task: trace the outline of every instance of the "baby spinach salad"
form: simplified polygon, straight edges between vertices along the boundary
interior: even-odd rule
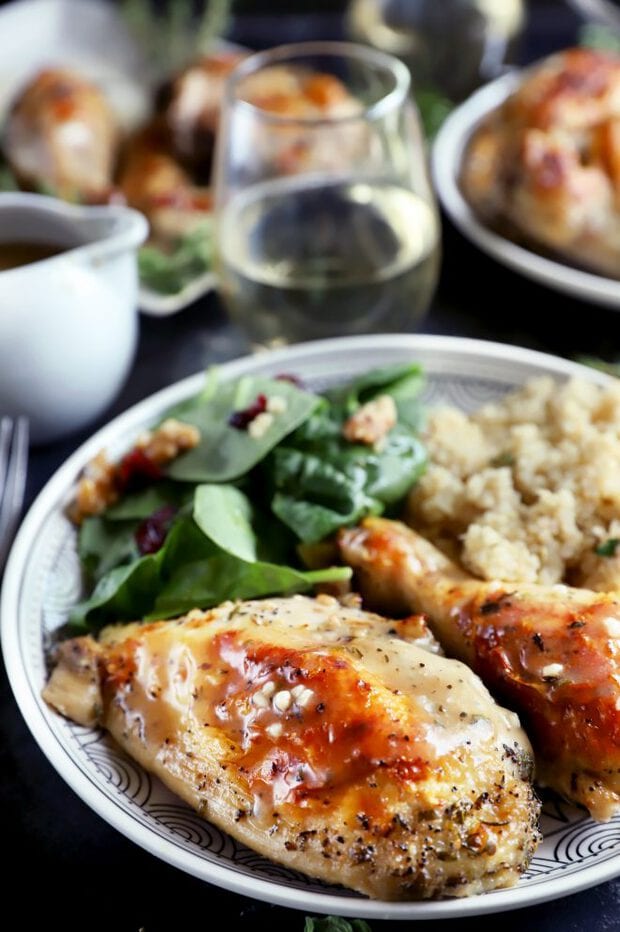
[[[347,582],[350,568],[326,565],[335,551],[328,543],[338,529],[369,515],[395,511],[426,466],[426,454],[418,433],[421,415],[419,396],[423,381],[420,366],[414,363],[380,368],[320,395],[304,389],[293,376],[273,378],[249,375],[223,383],[210,371],[203,391],[165,414],[198,429],[200,442],[159,470],[141,470],[137,482],[127,484],[117,501],[100,514],[84,518],[79,528],[78,551],[90,595],[74,608],[69,621],[74,629],[91,630],[111,621],[176,617],[193,608],[209,608],[229,599],[244,599],[309,591],[317,584]]]
[[[186,286],[211,270],[213,258],[213,231],[211,218],[207,218],[195,229],[180,236],[165,248],[159,243],[150,243],[141,247],[138,253],[138,264],[141,285],[163,294],[176,294],[182,291]]]

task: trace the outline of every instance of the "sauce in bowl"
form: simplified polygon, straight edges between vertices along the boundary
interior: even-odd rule
[[[42,243],[31,241],[18,242],[17,241],[0,242],[0,272],[12,269],[50,258],[66,251],[64,247],[60,247],[56,244]]]

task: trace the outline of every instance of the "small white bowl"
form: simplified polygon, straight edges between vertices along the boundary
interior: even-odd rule
[[[102,413],[120,390],[133,360],[137,338],[137,297],[138,293],[137,248],[147,237],[148,225],[142,214],[121,206],[78,207],[35,194],[11,193],[0,194],[0,250],[2,242],[36,242],[60,247],[64,251],[52,257],[0,273],[0,414],[25,415],[30,419],[32,440],[37,443],[55,440],[82,427]]]

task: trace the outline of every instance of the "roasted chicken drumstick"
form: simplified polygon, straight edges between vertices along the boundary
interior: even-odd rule
[[[37,74],[14,102],[6,123],[4,149],[8,162],[22,186],[70,200],[98,201],[106,199],[110,194],[118,136],[118,126],[103,94],[96,86],[72,71],[65,69],[46,69]]]
[[[356,569],[358,586],[371,605],[391,612],[420,611],[427,613],[434,631],[449,654],[466,662],[495,694],[519,713],[535,749],[538,782],[587,807],[596,819],[606,820],[620,811],[620,594],[600,593],[559,585],[549,586],[481,581],[465,573],[432,545],[403,524],[373,517],[360,527],[341,532],[340,545],[345,561]]]
[[[297,597],[223,605],[206,613],[195,611],[177,621],[109,628],[99,643],[88,637],[64,642],[45,697],[52,706],[79,723],[104,726],[128,753],[210,820],[267,857],[312,875],[385,899],[410,899],[471,894],[516,882],[536,848],[538,804],[529,781],[530,747],[515,715],[496,706],[479,680],[463,664],[438,656],[436,643],[420,617],[394,623],[325,597]]]

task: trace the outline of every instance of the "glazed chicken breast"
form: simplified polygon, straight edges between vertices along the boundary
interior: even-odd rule
[[[503,231],[553,252],[574,263],[615,278],[620,278],[620,57],[607,51],[576,47],[551,56],[526,72],[518,89],[476,129],[465,151],[460,181],[465,195],[482,219]]]
[[[355,569],[358,586],[369,604],[396,613],[413,610],[427,612],[434,632],[448,653],[461,659],[477,672],[495,695],[517,711],[534,746],[538,782],[554,789],[566,798],[587,808],[596,819],[605,820],[620,812],[620,598],[619,593],[600,593],[558,585],[549,586],[482,581],[469,575],[428,542],[403,524],[375,518],[366,520],[361,527],[343,531],[339,539],[343,558]]]
[[[95,201],[105,199],[110,192],[118,135],[116,121],[102,92],[94,84],[66,69],[48,69],[41,72],[27,85],[13,104],[5,128],[4,151],[10,166],[23,187],[48,192],[65,199]]]
[[[207,612],[194,611],[176,621],[116,626],[104,631],[98,643],[89,636],[63,642],[44,697],[56,710],[80,723],[105,727],[125,751],[207,818],[260,853],[307,874],[383,899],[409,899],[470,894],[515,883],[536,849],[539,806],[530,783],[530,747],[515,715],[496,706],[476,676],[461,663],[443,658],[421,617],[395,622],[342,605],[330,596],[296,597],[226,604]]]

